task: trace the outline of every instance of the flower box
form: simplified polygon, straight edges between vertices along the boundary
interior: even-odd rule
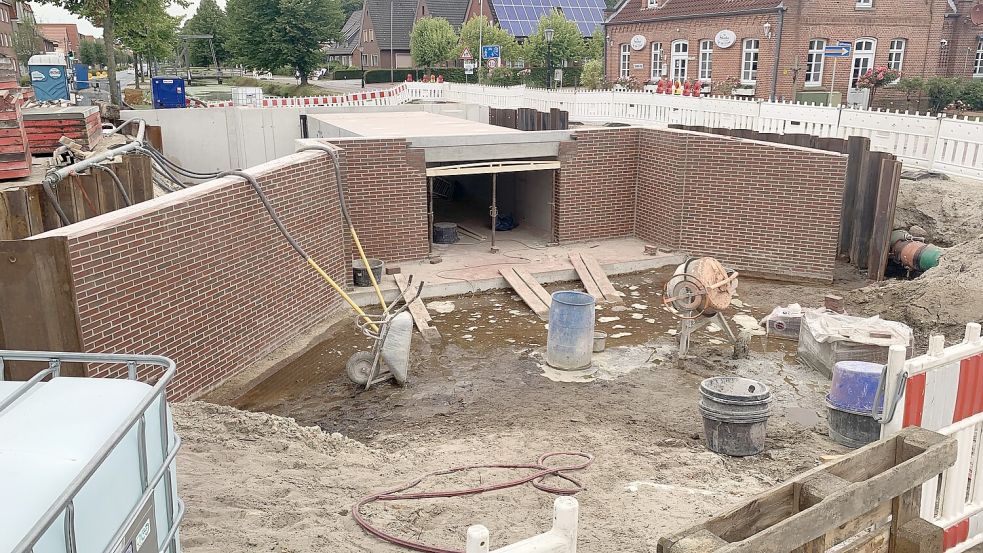
[[[735,96],[754,97],[756,88],[752,87],[753,88],[735,88],[731,93]]]

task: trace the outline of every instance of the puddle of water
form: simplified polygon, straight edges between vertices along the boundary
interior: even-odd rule
[[[790,407],[785,407],[785,417],[791,421],[807,428],[811,428],[820,422],[821,418],[815,409],[800,407]]]

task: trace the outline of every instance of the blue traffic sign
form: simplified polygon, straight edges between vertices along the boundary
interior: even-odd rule
[[[501,58],[501,45],[482,45],[482,59]]]
[[[849,57],[852,52],[852,45],[847,42],[841,42],[834,45],[827,45],[824,49],[824,57]]]

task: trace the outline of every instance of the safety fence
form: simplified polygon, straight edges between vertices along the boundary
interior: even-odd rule
[[[882,428],[882,437],[887,437],[904,427],[917,426],[957,438],[958,450],[956,463],[941,475],[922,486],[921,517],[945,529],[944,550],[950,553],[959,553],[983,542],[983,456],[979,455],[983,436],[983,341],[980,324],[970,322],[967,326],[963,342],[945,348],[943,336],[931,336],[927,354],[905,360],[905,347],[893,346],[890,351],[885,382],[885,390],[900,390],[902,394],[885,394],[898,402],[893,414]],[[891,402],[886,402],[889,416]]]
[[[284,98],[272,97],[257,98],[252,100],[247,104],[237,103],[232,100],[207,102],[207,107],[230,107],[234,106],[247,107],[268,107],[351,106],[379,106],[398,105],[417,99],[438,99],[444,97],[440,85],[421,83],[417,84],[409,83],[404,83],[389,89],[364,91],[341,95]]]

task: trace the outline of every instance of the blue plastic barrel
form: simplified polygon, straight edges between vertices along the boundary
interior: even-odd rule
[[[550,308],[546,356],[547,363],[552,367],[563,370],[574,370],[590,367],[593,349],[595,318],[595,300],[591,295],[576,291],[560,291],[552,294],[552,300]]]

